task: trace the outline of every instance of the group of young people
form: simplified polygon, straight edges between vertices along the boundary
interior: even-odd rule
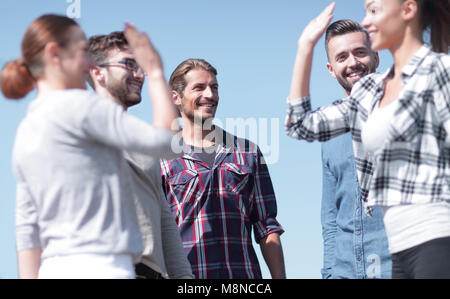
[[[211,124],[219,102],[217,70],[203,59],[188,59],[179,64],[166,84],[161,60],[147,35],[127,23],[124,31],[87,38],[73,19],[57,15],[43,15],[30,25],[23,39],[21,58],[6,64],[1,73],[1,89],[6,98],[20,99],[37,87],[37,95],[18,129],[13,151],[13,169],[17,179],[16,224],[19,276],[25,278],[189,278],[209,279],[230,278],[262,279],[260,267],[252,242],[252,230],[273,278],[286,278],[280,235],[285,231],[278,222],[276,199],[267,166],[257,145],[232,135]],[[296,139],[325,141],[322,152],[324,172],[322,215],[324,243],[323,278],[450,278],[450,58],[448,54],[450,9],[449,0],[365,0],[366,16],[361,25],[349,20],[340,20],[330,25],[335,4],[331,4],[304,28],[299,40],[288,103],[286,130],[288,135]],[[312,112],[309,87],[314,47],[325,31],[329,72],[342,86],[347,97]],[[153,112],[151,125],[126,113],[128,108],[139,103],[146,76]],[[394,66],[382,74],[375,73],[379,60],[376,50],[388,49],[394,57]],[[426,29],[430,31],[431,48],[423,40]],[[87,80],[95,92],[86,91]],[[182,128],[178,125],[177,117],[181,116]]]

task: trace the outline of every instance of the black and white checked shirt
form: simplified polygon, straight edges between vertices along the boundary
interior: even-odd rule
[[[364,150],[361,138],[361,130],[368,117],[383,96],[385,79],[393,75],[393,67],[383,74],[371,74],[359,80],[352,89],[351,95],[328,106],[312,111],[309,97],[298,99],[288,104],[286,123],[286,131],[289,136],[310,142],[316,140],[325,141],[349,131],[352,133],[353,145],[362,198],[365,203],[367,213],[370,215],[374,205],[389,206],[403,204],[418,204],[450,200],[450,55],[433,53],[427,46],[422,46],[402,71],[403,88],[398,97],[399,104],[392,119],[388,135],[382,150],[373,155]]]

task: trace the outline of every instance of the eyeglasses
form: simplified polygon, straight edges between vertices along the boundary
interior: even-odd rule
[[[114,67],[123,67],[129,71],[131,71],[137,74],[143,74],[144,76],[146,75],[144,71],[142,69],[136,62],[136,61],[129,59],[124,59],[117,62],[109,62],[96,65],[99,67],[105,67],[109,66]]]

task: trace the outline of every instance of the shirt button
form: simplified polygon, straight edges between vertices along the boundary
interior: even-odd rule
[[[359,230],[355,232],[356,235],[360,235],[361,233]]]

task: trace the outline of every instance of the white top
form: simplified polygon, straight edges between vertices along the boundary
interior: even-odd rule
[[[382,207],[384,212],[384,222],[389,244],[389,252],[396,253],[421,244],[431,240],[450,236],[450,202],[443,202],[403,205],[387,207]]]
[[[376,104],[374,109],[368,118],[366,123],[363,125],[361,135],[363,145],[366,150],[371,153],[375,154],[383,149],[384,145],[388,138],[389,129],[391,125],[391,122],[394,117],[395,110],[398,105],[398,101],[397,100],[382,108],[381,108]]]
[[[16,235],[17,249],[21,250],[42,247],[42,259],[53,256],[88,253],[123,254],[130,254],[137,260],[143,248],[136,215],[136,211],[132,198],[129,168],[123,156],[123,149],[150,154],[158,158],[171,158],[175,157],[171,150],[172,133],[166,130],[153,128],[144,122],[124,112],[123,108],[112,101],[85,90],[61,90],[52,92],[36,99],[30,105],[26,116],[18,128],[13,153],[13,169],[17,178],[16,221]]]

